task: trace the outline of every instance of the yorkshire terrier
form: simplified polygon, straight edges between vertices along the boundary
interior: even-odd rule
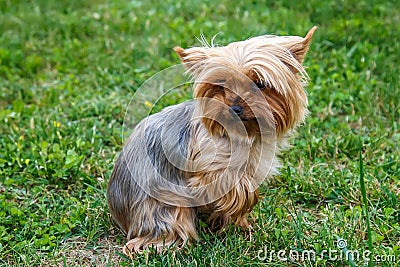
[[[127,241],[123,253],[139,252],[149,247],[154,247],[158,250],[171,245],[178,247],[198,238],[196,228],[198,216],[202,216],[211,229],[221,229],[230,223],[246,228],[250,227],[247,216],[258,201],[258,187],[265,179],[277,174],[280,165],[276,155],[287,143],[288,138],[295,128],[303,122],[307,113],[307,96],[304,90],[308,77],[302,63],[307,52],[316,27],[312,27],[305,37],[268,35],[256,37],[222,46],[207,45],[185,49],[178,47],[173,48],[194,80],[193,88],[194,100],[169,107],[142,120],[134,129],[117,160],[108,185],[107,196],[112,217],[127,235]]]

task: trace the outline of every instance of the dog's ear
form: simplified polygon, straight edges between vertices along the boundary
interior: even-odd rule
[[[181,61],[185,66],[188,70],[190,70],[196,65],[201,65],[201,63],[205,61],[209,56],[206,48],[199,47],[195,47],[187,49],[184,49],[178,46],[177,45],[174,49],[174,50],[177,54],[181,60]]]
[[[289,49],[290,51],[300,64],[301,63],[302,63],[309,48],[313,34],[317,30],[317,26],[315,26],[310,29],[305,37],[299,42],[297,42],[291,45],[291,46]]]

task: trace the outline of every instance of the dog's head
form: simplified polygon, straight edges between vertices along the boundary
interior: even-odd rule
[[[194,96],[199,105],[203,122],[210,134],[221,136],[244,136],[253,138],[258,135],[274,132],[278,137],[283,135],[303,121],[307,113],[307,97],[304,87],[308,78],[302,63],[307,52],[316,27],[312,27],[304,38],[296,36],[273,36],[269,35],[256,37],[243,41],[231,43],[226,46],[220,47],[205,46],[186,49],[179,47],[174,48],[189,72],[194,77]]]

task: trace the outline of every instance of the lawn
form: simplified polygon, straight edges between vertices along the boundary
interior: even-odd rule
[[[166,0],[159,3],[151,1],[96,0],[78,1],[39,0],[35,1],[0,0],[0,266],[316,266],[362,266],[366,263],[361,256],[370,251],[370,266],[400,266],[400,196],[399,129],[400,1],[395,1],[249,1],[198,1]],[[284,165],[279,176],[261,188],[262,199],[251,214],[254,229],[244,232],[233,226],[216,235],[199,224],[200,240],[184,250],[156,253],[149,251],[130,259],[121,254],[121,247],[126,238],[112,221],[108,211],[105,192],[115,158],[123,146],[122,129],[126,108],[135,91],[149,78],[161,70],[180,63],[172,48],[177,45],[187,47],[201,44],[197,38],[203,34],[209,40],[216,34],[215,42],[222,44],[268,33],[283,35],[304,35],[314,24],[319,26],[305,62],[310,79],[308,90],[310,115],[293,140],[293,146],[282,155]],[[163,98],[159,105],[164,106],[186,100],[189,94],[174,94]],[[311,251],[317,253],[315,259],[300,256]],[[343,257],[350,250],[354,257]]]

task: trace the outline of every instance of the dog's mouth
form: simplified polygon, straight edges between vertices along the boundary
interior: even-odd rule
[[[234,120],[239,122],[240,121],[245,122],[254,121],[252,120],[257,120],[257,118],[243,115],[239,116],[232,116]]]
[[[251,118],[243,116],[231,116],[229,120],[235,123],[239,123],[244,122],[242,123],[248,122],[254,119],[255,118]]]
[[[237,117],[231,118],[233,123],[236,124],[241,124],[247,128],[249,128],[253,127],[258,124],[258,122],[257,118],[253,117],[243,116],[239,116],[241,117],[235,116]]]

